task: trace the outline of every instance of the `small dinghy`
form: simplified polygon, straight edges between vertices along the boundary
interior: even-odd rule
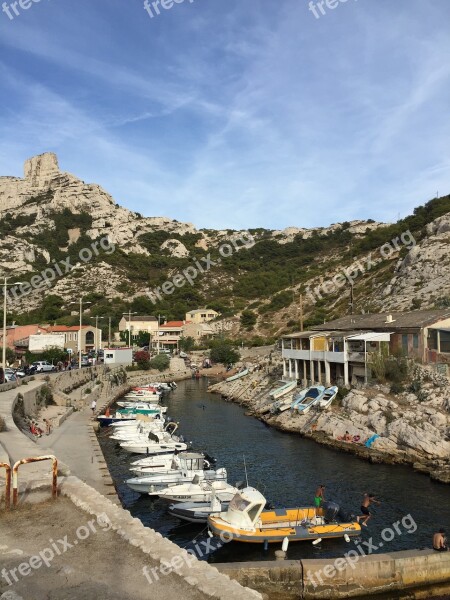
[[[324,410],[328,408],[336,397],[338,393],[338,386],[333,386],[326,389],[320,399],[317,403],[317,405],[320,410]]]
[[[208,516],[208,529],[216,537],[226,536],[228,540],[249,543],[282,543],[285,537],[290,541],[314,541],[320,539],[337,538],[346,536],[358,536],[362,532],[359,523],[355,520],[341,522],[338,518],[339,506],[333,502],[324,503],[322,508],[304,507],[288,509],[264,510],[266,503],[265,497],[257,490],[251,487],[247,487],[237,493],[230,503],[227,512]]]
[[[322,397],[325,390],[325,386],[316,386],[308,389],[305,395],[300,397],[296,399],[292,405],[292,411],[296,411],[300,414],[305,414],[315,405],[319,402]]]

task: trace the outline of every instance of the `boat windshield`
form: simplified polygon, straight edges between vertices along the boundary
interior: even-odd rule
[[[240,494],[236,494],[231,501],[229,507],[232,509],[239,511],[245,511],[245,510],[251,503],[243,498]]]

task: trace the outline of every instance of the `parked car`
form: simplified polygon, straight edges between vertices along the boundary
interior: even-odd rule
[[[48,372],[52,372],[56,371],[56,367],[47,361],[37,361],[32,363],[31,367],[33,368],[34,366],[36,374],[37,373]]]
[[[92,366],[91,360],[89,358],[83,357],[81,361],[81,367],[87,367]]]
[[[188,354],[183,351],[180,351],[179,353],[179,357],[183,359],[184,359],[188,358]]]

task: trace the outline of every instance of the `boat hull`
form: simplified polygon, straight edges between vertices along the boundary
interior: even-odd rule
[[[335,522],[325,523],[322,517],[316,520],[315,515],[316,510],[313,506],[306,508],[283,509],[272,511],[262,511],[261,520],[257,527],[249,530],[235,528],[217,515],[208,517],[208,527],[213,535],[225,537],[231,541],[243,543],[264,544],[265,542],[272,543],[282,543],[285,537],[291,542],[312,541],[319,539],[326,539],[339,538],[345,535],[351,537],[360,535],[361,527],[357,522],[339,523]]]

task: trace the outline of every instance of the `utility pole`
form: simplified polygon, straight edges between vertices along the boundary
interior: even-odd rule
[[[350,312],[351,316],[353,314],[354,304],[354,290],[352,282],[350,285],[350,300],[349,304]]]
[[[302,333],[304,329],[303,320],[304,322],[303,311],[303,294],[300,293],[299,301],[300,309],[300,330]]]

